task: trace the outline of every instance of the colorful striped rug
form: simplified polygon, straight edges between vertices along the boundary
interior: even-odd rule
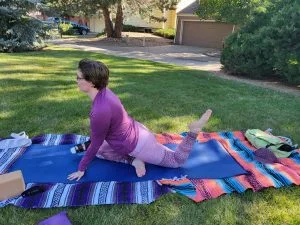
[[[235,132],[202,133],[198,137],[199,142],[205,142],[212,139],[217,139],[243,168],[249,172],[249,175],[243,175],[222,179],[189,179],[187,178],[176,181],[172,180],[163,180],[159,182],[162,184],[167,185],[172,188],[175,192],[182,194],[197,202],[214,198],[216,198],[224,194],[228,194],[234,192],[242,193],[248,189],[252,189],[255,192],[265,188],[272,187],[278,188],[293,185],[300,185],[300,149],[296,150],[289,158],[283,158],[279,159],[280,163],[268,164],[263,164],[254,160],[254,151],[256,150],[246,139],[243,132],[239,131]],[[161,134],[156,137],[162,143],[180,143],[183,136],[179,135]]]

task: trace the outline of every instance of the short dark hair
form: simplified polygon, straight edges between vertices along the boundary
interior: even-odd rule
[[[109,70],[107,66],[103,63],[99,61],[97,61],[86,59],[81,59],[78,65],[78,69],[80,70],[82,74],[84,79],[91,82],[94,86],[96,89],[100,90],[104,88],[108,85],[109,75]]]

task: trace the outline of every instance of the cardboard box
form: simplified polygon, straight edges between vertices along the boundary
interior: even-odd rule
[[[24,191],[25,191],[25,184],[23,176],[21,171],[19,170],[17,171],[16,171],[0,175],[0,201],[2,201],[10,198],[15,197],[19,195]]]

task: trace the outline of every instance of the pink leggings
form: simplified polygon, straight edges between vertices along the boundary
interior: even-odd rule
[[[155,137],[146,127],[139,123],[139,136],[137,145],[133,152],[126,156],[119,154],[112,149],[110,147],[107,142],[104,142],[97,153],[97,157],[119,162],[131,163],[134,158],[136,158],[148,163],[165,167],[177,168],[183,165],[187,159],[191,150],[195,140],[196,140],[197,134],[189,132],[183,140],[178,146],[176,150],[174,151],[163,145],[158,142]]]

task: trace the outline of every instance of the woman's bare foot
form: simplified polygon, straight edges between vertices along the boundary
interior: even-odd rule
[[[188,125],[190,132],[198,134],[200,132],[201,132],[203,127],[205,126],[209,119],[212,113],[212,110],[210,109],[208,109],[201,117],[199,120],[195,121]]]
[[[132,163],[132,166],[134,166],[136,171],[137,176],[140,177],[144,176],[146,174],[145,163],[142,161],[136,158],[135,158]]]

